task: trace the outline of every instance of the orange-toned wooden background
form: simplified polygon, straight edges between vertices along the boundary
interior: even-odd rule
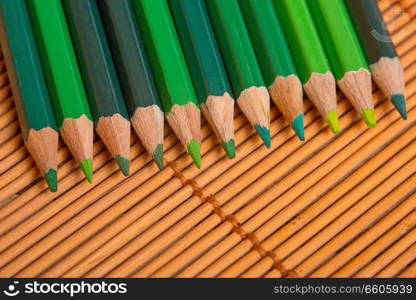
[[[309,101],[305,100],[305,117],[307,141],[302,143],[296,138],[274,106],[272,110],[273,149],[267,150],[238,110],[235,117],[236,140],[238,147],[237,160],[226,159],[207,123],[202,126],[203,144],[203,169],[197,170],[167,127],[165,144],[167,168],[160,172],[136,138],[132,136],[132,175],[127,178],[123,177],[98,138],[94,145],[94,181],[92,185],[87,183],[62,143],[59,152],[59,192],[50,193],[24,147],[3,60],[0,67],[0,277],[129,277],[133,276],[228,277],[371,277],[416,276],[416,69],[416,0],[379,0],[380,5],[405,68],[406,91],[408,98],[409,120],[404,121],[377,88],[373,89],[379,126],[369,131],[349,103],[339,93],[339,112],[344,130],[340,136],[333,136]]]

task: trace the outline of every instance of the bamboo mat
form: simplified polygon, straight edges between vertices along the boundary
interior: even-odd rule
[[[124,178],[98,138],[94,145],[94,181],[92,185],[87,183],[62,143],[59,152],[59,192],[50,193],[23,145],[4,62],[0,64],[0,277],[416,277],[416,34],[416,0],[380,0],[380,5],[405,68],[406,90],[408,100],[409,120],[403,121],[378,89],[374,90],[378,127],[368,130],[350,104],[339,94],[339,112],[344,133],[334,137],[309,101],[305,100],[305,121],[307,141],[301,144],[273,105],[272,112],[272,150],[267,150],[237,108],[235,118],[236,140],[238,155],[234,161],[226,159],[210,128],[204,123],[202,129],[203,169],[197,170],[170,130],[166,128],[165,144],[167,169],[159,171],[136,138],[132,136],[131,163],[131,177]]]

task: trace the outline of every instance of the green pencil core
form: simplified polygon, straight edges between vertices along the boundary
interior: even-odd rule
[[[337,111],[334,110],[334,111],[329,112],[327,115],[327,122],[331,130],[334,134],[338,134],[341,132],[341,128]]]
[[[130,172],[130,160],[120,155],[117,155],[115,158],[115,160],[117,163],[120,169],[124,176],[128,176]]]
[[[163,144],[159,144],[156,148],[156,149],[153,154],[153,158],[157,165],[160,170],[162,170],[164,169],[164,165],[163,156],[164,155],[163,148]]]
[[[406,97],[402,94],[396,94],[391,96],[391,101],[400,114],[402,118],[402,119],[407,120]]]
[[[374,109],[366,109],[361,112],[361,116],[369,128],[374,128],[376,125],[375,113]]]
[[[58,182],[57,177],[57,171],[54,169],[49,169],[47,173],[43,175],[48,185],[51,192],[56,192],[57,190],[57,186]]]
[[[296,119],[292,122],[292,127],[298,137],[301,141],[305,141],[304,126],[304,116],[303,114],[299,114]]]
[[[235,140],[233,139],[231,139],[227,142],[223,142],[222,144],[225,151],[228,157],[228,158],[232,159],[236,157]]]
[[[271,141],[270,132],[268,128],[260,126],[261,125],[255,125],[255,128],[257,132],[260,136],[264,143],[267,148],[270,149],[271,147]]]
[[[201,160],[200,147],[200,143],[194,140],[191,140],[188,145],[188,151],[194,162],[198,169],[199,168],[200,170],[201,166]]]
[[[80,166],[83,171],[86,178],[89,183],[92,183],[93,170],[92,165],[92,159],[87,159],[80,163]]]

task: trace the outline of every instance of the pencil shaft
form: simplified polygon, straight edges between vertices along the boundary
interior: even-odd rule
[[[165,113],[169,114],[173,106],[178,105],[182,106],[192,102],[198,107],[196,96],[194,91],[189,73],[169,9],[167,2],[160,0],[134,0],[135,7],[138,14],[139,23],[145,38],[145,44],[148,49],[152,67],[155,75]]]
[[[212,20],[214,28],[217,35],[229,76],[232,84],[235,95],[238,98],[245,89],[252,87],[264,87],[265,83],[248,33],[239,5],[237,0],[230,0],[226,1],[216,0],[211,0],[206,3]]]
[[[104,0],[98,2],[101,13],[113,56],[117,71],[130,115],[132,117],[138,107],[146,107],[155,105],[161,108],[160,100],[146,51],[143,44],[143,39],[138,27],[138,25],[131,2],[127,0],[114,1],[110,0]]]
[[[363,46],[363,49],[369,64],[373,64],[379,61],[383,57],[394,58],[398,56],[395,48],[377,5],[376,1],[372,0],[361,1],[349,0],[344,0],[348,9],[358,35]]]
[[[308,8],[305,0],[274,0],[274,1],[278,15],[284,29],[300,76],[304,84],[308,82],[313,73],[324,74],[331,71],[331,68],[320,39],[318,32],[315,27],[314,22]]]
[[[25,0],[0,0],[2,42],[2,46],[8,68],[8,74],[11,80],[11,84],[24,139],[27,140],[29,129],[39,130],[49,127],[56,131],[57,129],[55,120],[51,106],[44,75],[41,65],[39,55],[30,22]]]
[[[116,114],[120,114],[123,118],[128,119],[127,112],[122,93],[111,55],[108,43],[97,5],[96,0],[72,0],[68,1],[64,1],[68,23],[72,34],[72,38],[76,52],[85,88],[87,93],[93,119],[97,123],[100,117],[110,117]]]
[[[65,119],[76,119],[84,115],[91,120],[91,115],[88,104],[79,69],[63,10],[62,5],[60,1],[37,0],[29,0],[28,3],[31,18],[42,59],[42,63],[46,76],[52,104],[55,114],[58,127],[61,128]]]
[[[350,20],[345,6],[342,0],[334,0],[330,1],[324,0],[310,0],[308,3],[311,11],[321,35],[322,41],[327,53],[336,78],[338,80],[342,79],[347,71],[357,71],[360,69],[368,69],[368,67],[355,32]]]
[[[221,54],[207,13],[205,4],[203,0],[171,0],[170,2],[173,15],[181,42],[184,51],[199,103],[205,103],[209,96],[221,96],[225,93],[231,94],[231,90]]]
[[[274,82],[277,76],[287,77],[291,75],[297,75],[297,71],[285,37],[281,25],[274,7],[273,0],[240,0],[240,5],[246,21],[247,27],[249,31],[264,77],[267,86],[271,86]]]

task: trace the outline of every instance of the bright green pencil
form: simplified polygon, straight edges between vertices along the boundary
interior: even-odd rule
[[[372,84],[371,75],[363,52],[354,28],[343,0],[312,0],[307,1],[321,35],[322,41],[331,63],[331,65],[340,88],[361,116],[370,129],[376,126],[374,107],[372,100]]]
[[[39,0],[28,0],[28,5],[39,48],[41,55],[41,59],[46,76],[48,86],[55,115],[61,135],[72,154],[83,170],[88,181],[92,183],[92,168],[93,124],[91,119],[91,115],[77,62],[62,6],[61,1]]]
[[[270,97],[263,78],[242,14],[237,0],[211,0],[207,2],[208,10],[212,20],[213,26],[217,36],[235,95],[237,98],[237,103],[251,124],[256,130],[262,139],[267,148],[271,148],[270,127]]]
[[[0,0],[0,34],[2,49],[10,80],[17,112],[25,144],[51,191],[57,191],[57,165],[58,135],[56,123],[53,114],[44,76],[41,66],[39,55],[32,30],[25,0]]]
[[[300,140],[304,141],[303,92],[302,84],[298,76],[295,64],[285,37],[272,0],[240,0],[240,4],[253,44],[260,65],[268,88],[271,96],[273,100],[296,133]]]
[[[336,86],[336,82],[326,55],[311,15],[308,9],[306,0],[274,0],[277,12],[284,29],[300,76],[302,81],[305,92],[323,117],[327,122],[331,130],[337,135],[341,130],[337,112]]]
[[[140,28],[144,36],[145,45],[148,51],[167,120],[180,141],[190,154],[198,168],[201,168],[200,142],[200,110],[183,53],[179,41],[174,25],[167,1],[163,0],[133,0],[135,6]]]

